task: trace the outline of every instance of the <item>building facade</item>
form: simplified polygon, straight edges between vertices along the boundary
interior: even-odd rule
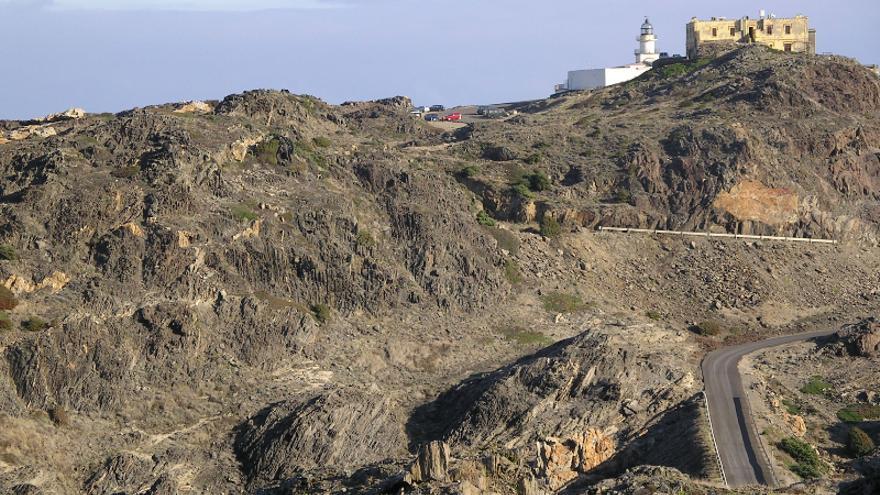
[[[687,57],[692,58],[699,58],[700,48],[708,44],[723,42],[748,43],[760,43],[773,49],[790,52],[816,53],[816,30],[809,28],[808,17],[799,15],[791,18],[777,18],[773,15],[767,16],[762,12],[757,20],[746,17],[740,19],[712,18],[708,20],[691,19],[686,28],[686,39]]]
[[[631,80],[652,69],[651,64],[665,54],[657,53],[657,39],[652,24],[646,18],[641,27],[641,35],[636,39],[639,43],[639,48],[635,50],[635,63],[616,67],[570,71],[565,83],[556,85],[554,89],[555,93],[577,90],[588,90],[613,85]]]

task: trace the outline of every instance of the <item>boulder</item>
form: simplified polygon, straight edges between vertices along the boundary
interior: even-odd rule
[[[847,353],[854,356],[869,357],[880,355],[880,320],[874,317],[872,317],[852,325],[845,325],[836,335],[836,341],[842,344]]]

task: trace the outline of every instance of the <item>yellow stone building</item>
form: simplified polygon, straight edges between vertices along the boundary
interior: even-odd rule
[[[759,43],[781,51],[816,53],[816,30],[809,28],[808,17],[799,15],[791,18],[777,18],[773,16],[766,16],[762,14],[757,20],[746,17],[739,19],[712,18],[708,20],[691,19],[686,28],[686,44],[688,58],[697,58],[701,47],[713,43],[725,42],[748,43]]]

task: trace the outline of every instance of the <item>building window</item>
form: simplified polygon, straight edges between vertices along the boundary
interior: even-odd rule
[[[712,37],[717,37],[717,28],[712,28]]]
[[[736,32],[735,27],[731,27],[730,30],[730,36],[734,37]]]
[[[785,43],[784,46],[784,51],[787,52],[791,52],[792,50],[792,44],[790,43]]]
[[[790,25],[786,25],[784,29],[785,29],[785,33],[786,35],[790,35],[791,33],[791,27]]]
[[[767,28],[767,33],[768,35],[772,35],[773,33],[773,27],[772,25],[768,25]]]

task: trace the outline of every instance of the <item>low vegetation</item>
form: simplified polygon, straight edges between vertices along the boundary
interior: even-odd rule
[[[496,225],[496,221],[487,214],[484,210],[480,210],[476,216],[477,222],[481,225],[488,227],[493,227]]]
[[[12,327],[8,314],[4,311],[0,311],[0,332],[4,332],[10,330]]]
[[[496,228],[487,228],[488,233],[497,241],[499,247],[505,250],[512,255],[516,255],[519,251],[519,239],[514,233],[504,229]]]
[[[459,171],[459,175],[466,178],[472,178],[477,176],[480,172],[480,167],[473,165],[469,165],[464,167]]]
[[[814,447],[808,443],[793,437],[789,437],[783,439],[779,444],[779,448],[788,454],[796,463],[789,466],[790,470],[802,478],[807,479],[819,478],[823,476],[826,470],[826,467],[819,457]]]
[[[258,217],[257,213],[252,210],[248,205],[243,204],[239,204],[232,207],[231,212],[234,218],[241,222],[248,221],[250,222],[256,220]]]
[[[800,389],[801,393],[812,395],[822,395],[828,391],[832,390],[833,386],[825,381],[821,376],[812,376],[808,382]]]
[[[375,239],[371,233],[367,230],[362,229],[357,232],[355,243],[356,242],[357,246],[364,248],[370,248],[376,245]]]
[[[0,285],[0,311],[5,311],[14,309],[18,304],[18,302],[11,290],[10,290],[4,286]]]
[[[325,137],[315,137],[312,141],[315,146],[319,148],[327,148],[331,146],[332,142],[329,138]]]
[[[503,336],[504,339],[512,342],[519,346],[526,346],[530,347],[535,346],[545,346],[551,344],[553,340],[540,332],[527,330],[519,326],[506,326],[497,329],[496,331]]]
[[[276,166],[279,164],[278,158],[278,154],[281,144],[281,140],[277,137],[273,137],[256,144],[252,149],[252,153],[255,159],[261,163]]]
[[[315,303],[311,307],[312,314],[316,321],[322,324],[327,322],[330,318],[331,314],[330,308],[325,304],[319,303]]]
[[[664,78],[671,78],[680,77],[691,73],[709,64],[712,59],[708,58],[702,58],[692,62],[682,63],[674,63],[660,67],[659,74]]]
[[[534,194],[525,183],[516,183],[511,186],[511,192],[516,196],[522,199],[526,199],[528,200],[536,198]]]
[[[855,423],[870,420],[880,419],[880,405],[858,404],[851,404],[837,412],[837,417],[842,421],[850,423]]]
[[[514,285],[518,285],[523,282],[523,278],[518,264],[515,260],[507,259],[504,265],[504,275],[508,282]]]
[[[21,323],[22,329],[27,331],[36,332],[41,331],[48,328],[49,324],[41,318],[37,317],[32,317],[25,320]]]
[[[659,321],[662,317],[662,316],[659,312],[651,310],[645,312],[645,316],[650,319],[654,321]]]
[[[696,324],[691,327],[691,331],[702,336],[718,336],[726,330],[724,324],[717,320],[705,320]]]
[[[802,407],[795,402],[789,399],[783,399],[782,404],[785,408],[788,413],[794,415],[800,415],[802,412]]]
[[[13,261],[18,259],[18,255],[13,247],[5,244],[0,245],[0,261]]]
[[[561,226],[557,220],[553,216],[545,215],[540,223],[540,233],[544,236],[550,238],[556,237],[560,235],[562,230]]]
[[[857,457],[860,457],[869,454],[874,451],[876,445],[868,434],[863,429],[856,427],[854,427],[849,430],[848,435],[847,447],[851,454]]]
[[[542,303],[545,310],[552,313],[557,313],[570,314],[585,311],[592,306],[588,303],[584,302],[579,295],[560,292],[551,292],[541,297]]]
[[[140,167],[136,165],[132,165],[124,167],[117,168],[110,172],[112,177],[119,178],[123,178],[127,179],[135,177],[140,171]]]

